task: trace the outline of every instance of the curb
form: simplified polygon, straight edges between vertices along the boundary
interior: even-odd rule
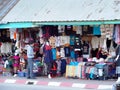
[[[88,89],[94,89],[107,90],[105,89],[111,90],[112,89],[112,85],[102,85],[88,84],[77,83],[63,82],[51,82],[43,81],[35,80],[29,79],[31,80],[26,80],[12,79],[0,79],[0,83],[4,83],[17,84],[33,85],[38,85],[49,86],[64,87],[71,87],[75,88]]]

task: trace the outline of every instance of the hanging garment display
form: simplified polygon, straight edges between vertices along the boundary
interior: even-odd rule
[[[14,32],[16,32],[16,31],[15,27],[14,30],[12,27],[10,30],[9,28],[10,34],[10,39],[15,39],[14,36]]]
[[[83,48],[83,54],[89,54],[89,45],[87,41],[84,41],[82,46]]]
[[[82,26],[76,26],[76,34],[78,34],[82,35]]]
[[[65,56],[67,57],[70,57],[70,47],[66,47],[64,48],[65,52]]]
[[[55,46],[56,38],[56,37],[51,36],[49,39],[50,46],[53,48],[57,47]]]
[[[113,39],[115,42],[116,43],[120,45],[120,25],[115,25],[115,28],[113,34]]]
[[[75,35],[75,46],[74,44],[75,49],[81,49],[81,39],[80,35]]]
[[[65,25],[65,34],[68,35],[74,35],[75,33],[75,31],[73,31],[73,26],[71,25]]]
[[[56,25],[52,26],[48,26],[50,27],[49,33],[50,31],[50,36],[58,36],[58,26]]]
[[[72,36],[71,34],[70,39],[70,45],[74,45],[75,43],[75,36]]]
[[[89,26],[88,28],[88,26],[83,26],[82,29],[82,33],[83,35],[87,35],[88,31]]]
[[[53,60],[56,60],[57,59],[56,54],[56,48],[52,48],[52,52]]]
[[[49,38],[50,36],[50,29],[49,25],[46,25],[41,27],[43,32],[43,37],[45,38]]]
[[[98,49],[99,43],[99,38],[97,37],[92,37],[91,44],[92,44],[92,48],[96,49],[97,47]]]
[[[60,52],[61,58],[64,58],[65,56],[65,51],[63,47],[61,49],[60,47]]]
[[[101,35],[100,26],[99,25],[97,26],[98,25],[95,26],[94,24],[93,29],[93,35]]]

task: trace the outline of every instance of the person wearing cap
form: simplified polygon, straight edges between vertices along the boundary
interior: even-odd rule
[[[33,45],[34,45],[33,41],[29,41],[27,48],[27,59],[28,57],[27,63],[28,61],[27,68],[27,78],[34,79],[35,78],[33,74],[33,62],[34,54]]]

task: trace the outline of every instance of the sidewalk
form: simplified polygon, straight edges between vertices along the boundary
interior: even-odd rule
[[[105,90],[109,90],[107,89],[111,90],[112,86],[115,82],[115,80],[88,80],[80,79],[76,79],[61,77],[57,77],[49,79],[45,76],[38,77],[35,79],[27,79],[24,77],[6,77],[0,76],[0,83],[6,83],[21,84],[30,84],[39,85],[52,86],[56,86],[69,87],[73,87],[80,88],[89,89],[87,88],[92,89],[96,89]]]

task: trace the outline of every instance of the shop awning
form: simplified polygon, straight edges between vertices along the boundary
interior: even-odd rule
[[[75,22],[77,21],[71,22],[44,22],[32,23],[36,26],[43,25],[97,25],[110,24],[120,24],[120,20],[114,20],[112,21],[85,21]]]
[[[36,26],[32,24],[34,23],[28,22],[30,23],[27,22],[19,23],[15,22],[17,23],[10,23],[0,24],[0,29],[11,28],[25,28],[34,27]]]
[[[119,21],[113,20],[115,21],[88,21],[84,22],[86,21],[81,22],[83,21],[79,22],[33,22],[35,23],[29,22],[20,22],[22,23],[17,22],[13,23],[15,22],[8,23],[0,24],[0,29],[11,28],[27,28],[34,27],[38,27],[42,25],[99,25],[103,24],[101,25],[106,24],[120,24],[120,21]]]

